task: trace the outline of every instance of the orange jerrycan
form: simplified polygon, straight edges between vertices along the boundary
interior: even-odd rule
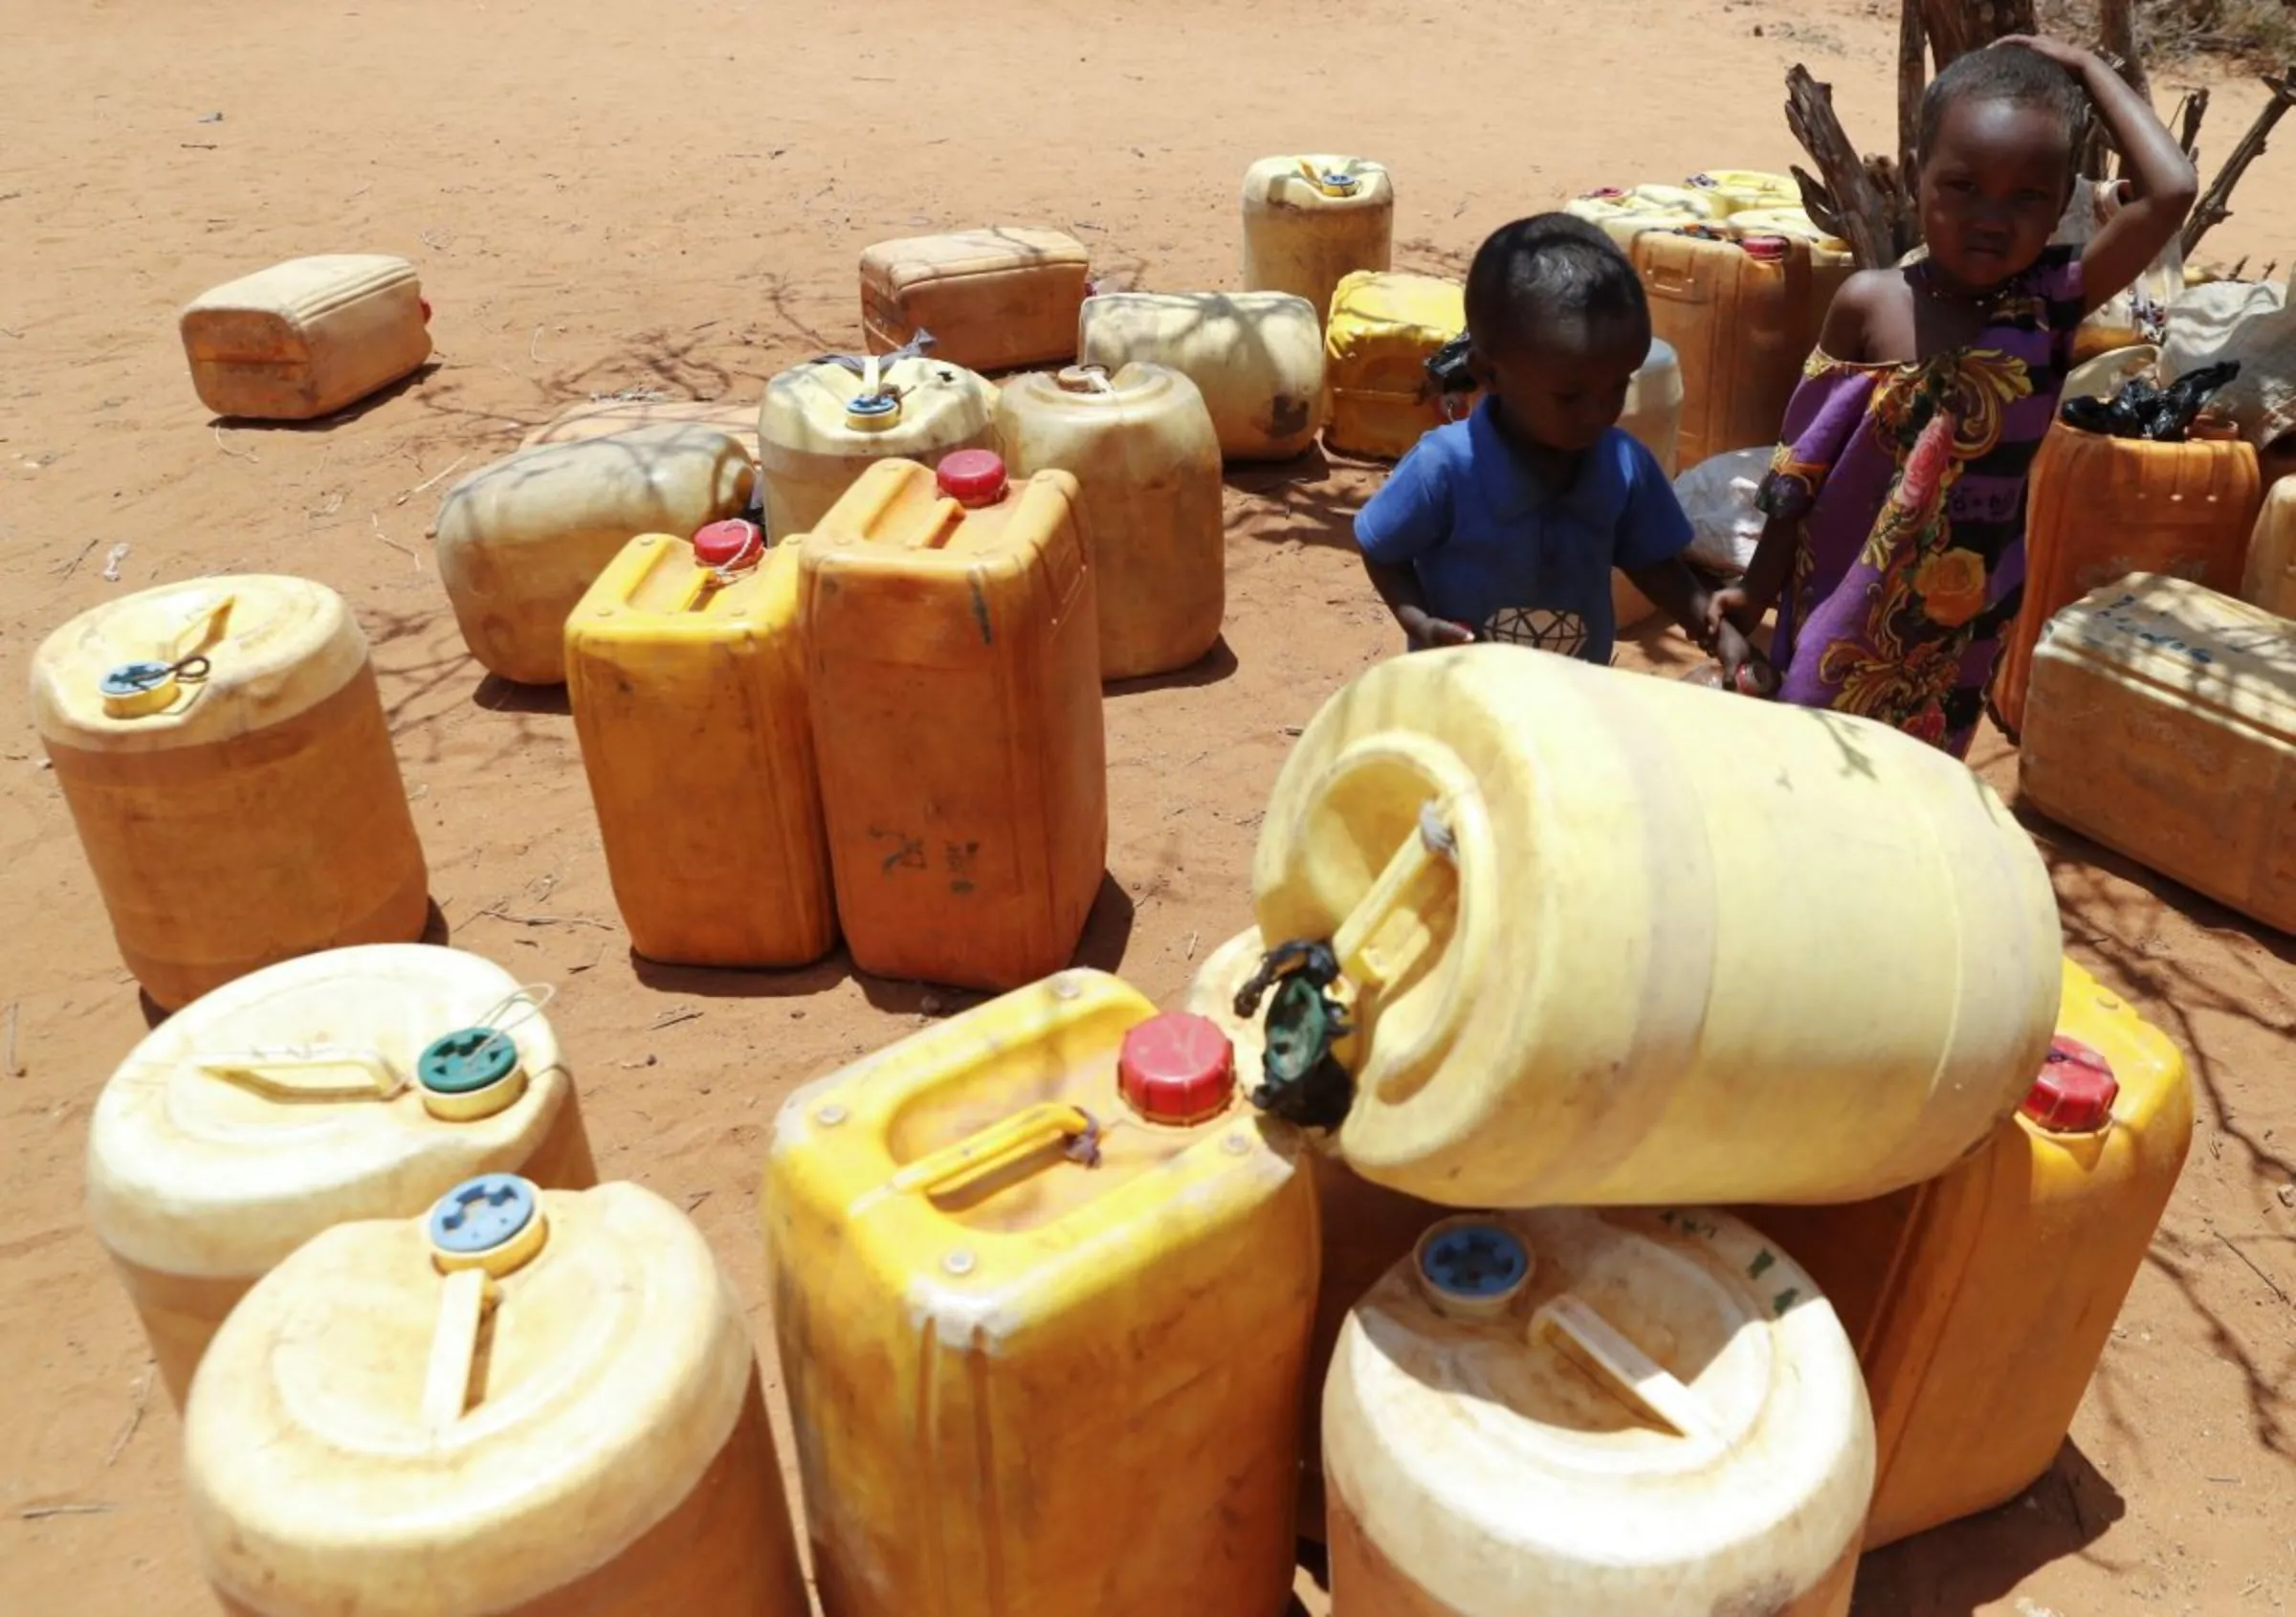
[[[289,260],[207,291],[183,308],[178,323],[196,393],[218,416],[301,422],[333,413],[417,370],[433,351],[429,326],[430,311],[411,263],[385,255],[320,255]]]
[[[2245,442],[2196,438],[2184,443],[2161,443],[2088,433],[2060,421],[2049,427],[2030,469],[2023,592],[2019,613],[2007,634],[1991,692],[1995,712],[2011,732],[2021,731],[2034,651],[2044,625],[2066,606],[2132,573],[2175,574],[2226,594],[2238,594],[2263,490],[2255,452]]]
[[[1680,358],[1685,392],[1678,465],[1686,471],[1711,455],[1775,442],[1808,354],[1813,291],[1810,245],[1778,235],[1733,237],[1723,226],[1637,233],[1629,254],[1648,295],[1654,336],[1673,346]]]
[[[1062,1617],[1090,1612],[1265,1617],[1282,1607],[1292,1578],[1300,1382],[1316,1267],[1316,1208],[1296,1132],[1253,1117],[1237,1095],[1227,1041],[1200,1018],[1168,1015],[1107,974],[1075,969],[981,1006],[806,1087],[781,1111],[764,1177],[763,1212],[774,1317],[801,1467],[816,1585],[826,1617]]]
[[[1854,1352],[1833,1310],[1806,1274],[1739,1220],[1716,1212],[1551,1209],[1441,1221],[1351,1312],[1336,1346],[1321,1407],[1330,1493],[1332,1617],[1514,1617],[1526,1613],[1647,1617],[1759,1613],[1766,1617],[1846,1617],[1874,1466],[1874,1429]]]
[[[800,548],[811,707],[839,919],[856,967],[873,974],[998,989],[1024,984],[1069,962],[1102,879],[1108,832],[1095,587],[1077,527],[1077,479],[1055,470],[1009,486],[1001,460],[982,451],[947,456],[938,474],[909,460],[872,464]]]
[[[1750,1209],[1745,1215],[1804,1266],[1831,1298],[1857,1345],[1873,1404],[1880,1457],[1866,1543],[1870,1549],[2011,1499],[2048,1469],[2064,1441],[2175,1184],[2191,1140],[2194,1101],[2185,1063],[2174,1045],[2076,964],[2066,961],[2059,1037],[2018,1115],[1999,1125],[1982,1150],[1938,1178],[1877,1200],[1842,1207]]]
[[[187,1509],[211,1587],[233,1617],[640,1617],[683,1612],[723,1617],[806,1617],[808,1606],[742,1303],[697,1229],[652,1191],[620,1182],[579,1192],[541,1189],[516,1175],[487,1174],[452,1188],[424,1217],[341,1225],[311,1239],[255,1287],[222,1327],[191,1390],[184,1435]]]
[[[876,243],[862,254],[860,269],[863,327],[869,346],[878,354],[900,349],[929,332],[934,355],[945,363],[983,372],[1068,359],[1074,356],[1077,316],[1088,285],[1089,254],[1082,243],[1062,232],[1009,225]]]
[[[322,585],[285,576],[238,575],[168,584],[102,603],[57,628],[33,656],[32,711],[128,967],[156,1004],[172,1010],[233,978],[286,958],[338,945],[418,940],[429,919],[428,877],[364,636],[342,597]]]
[[[180,1407],[212,1334],[251,1286],[314,1233],[351,1219],[413,1216],[452,1185],[478,1171],[515,1170],[549,1186],[585,1187],[596,1177],[572,1078],[539,997],[492,963],[462,951],[414,943],[335,950],[277,964],[213,990],[144,1036],[100,1092],[91,1117],[86,1167],[89,1218],[136,1305],[166,1385]]]
[[[1221,452],[1214,425],[1199,389],[1184,374],[1161,365],[1133,363],[1111,374],[1097,365],[1016,377],[1001,390],[997,432],[1016,476],[1059,469],[1076,476],[1098,611],[1101,677],[1115,680],[1168,672],[1197,662],[1218,640],[1225,613],[1225,551]]]
[[[2296,623],[2181,579],[2138,574],[2085,597],[2052,618],[2036,654],[2019,769],[2021,801],[2055,821],[2272,927],[2296,932]]]
[[[2055,897],[2032,839],[1959,762],[1885,726],[1611,670],[1523,647],[1486,644],[1414,654],[1370,668],[1325,703],[1282,766],[1262,827],[1251,880],[1274,989],[1253,1005],[1269,1031],[1265,1105],[1319,1130],[1358,1175],[1453,1207],[1854,1200],[1935,1176],[1978,1142],[2020,1099],[2055,1029],[2062,950]]]
[[[765,549],[755,526],[733,521],[704,528],[692,541],[661,534],[635,538],[599,577],[567,622],[565,658],[569,699],[616,901],[637,954],[658,961],[710,966],[797,966],[820,958],[835,944],[835,922],[799,629],[798,554],[790,544]]]
[[[1298,1533],[1319,1542],[1325,1538],[1326,1509],[1322,1469],[1320,1412],[1324,1383],[1340,1329],[1350,1310],[1381,1276],[1410,1253],[1423,1232],[1447,1209],[1368,1182],[1324,1152],[1303,1152],[1315,1188],[1322,1237],[1315,1311],[1302,1387],[1303,1415]],[[1215,1023],[1231,1041],[1238,1071],[1252,1075],[1261,1072],[1265,1054],[1261,1025],[1234,1010],[1237,992],[1259,967],[1265,949],[1257,929],[1249,929],[1225,942],[1206,959],[1187,990],[1183,1008]]]

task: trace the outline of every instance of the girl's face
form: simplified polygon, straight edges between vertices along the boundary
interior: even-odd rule
[[[2042,108],[1965,96],[1944,108],[1932,151],[1925,152],[1918,178],[1918,203],[1924,238],[1934,272],[1954,291],[1987,292],[2031,267],[2046,246],[2072,193],[2073,166],[2064,123]]]

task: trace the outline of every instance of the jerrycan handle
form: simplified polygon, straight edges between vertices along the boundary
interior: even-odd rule
[[[895,1193],[947,1194],[1056,1143],[1070,1155],[1089,1164],[1097,1159],[1098,1126],[1088,1113],[1073,1105],[1047,1102],[1027,1108],[909,1164],[894,1176],[889,1187]]]
[[[172,659],[178,663],[204,656],[225,638],[237,599],[236,592],[228,591],[187,616],[170,647]]]
[[[1457,866],[1458,849],[1440,800],[1430,799],[1421,807],[1416,832],[1399,846],[1374,883],[1342,920],[1333,939],[1333,951],[1340,971],[1360,986],[1376,986],[1387,981],[1387,965],[1370,946],[1371,938],[1406,900],[1420,897],[1431,879]]]
[[[1528,1335],[1534,1343],[1549,1339],[1583,1370],[1631,1408],[1674,1429],[1681,1435],[1702,1445],[1719,1445],[1719,1435],[1701,1399],[1688,1386],[1645,1353],[1591,1306],[1567,1293],[1541,1305],[1533,1316]]]
[[[480,1329],[499,1293],[484,1269],[458,1270],[444,1278],[425,1378],[420,1419],[423,1427],[433,1433],[444,1432],[461,1419],[465,1411]]]
[[[422,1425],[435,1435],[451,1429],[466,1412],[483,1323],[502,1294],[497,1282],[531,1262],[548,1241],[549,1227],[537,1185],[516,1175],[497,1173],[469,1179],[435,1202],[427,1219],[432,1264],[444,1276],[426,1370],[420,1415]]]
[[[408,1080],[391,1070],[380,1052],[360,1049],[315,1046],[302,1049],[212,1053],[192,1056],[190,1065],[204,1074],[279,1101],[329,1101],[393,1098],[407,1088]]]

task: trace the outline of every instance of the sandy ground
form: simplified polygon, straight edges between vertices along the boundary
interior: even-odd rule
[[[1113,281],[1171,289],[1234,284],[1236,178],[1268,150],[1362,149],[1397,174],[1401,267],[1458,267],[1488,228],[1591,184],[1787,162],[1781,71],[1807,59],[1869,144],[1887,135],[1894,7],[1669,0],[1574,8],[1408,0],[1358,21],[1297,1],[1072,8],[1012,0],[934,10],[742,4],[643,8],[580,0],[291,5],[15,5],[0,69],[0,995],[11,1042],[0,1086],[0,1341],[16,1393],[0,1402],[0,1609],[103,1617],[204,1606],[176,1492],[177,1425],[80,1210],[81,1152],[91,1098],[145,1024],[18,698],[37,638],[69,614],[131,587],[226,568],[302,571],[347,592],[368,630],[452,941],[560,987],[552,1011],[575,1058],[602,1166],[690,1207],[755,1305],[762,1295],[753,1193],[771,1114],[788,1088],[919,1025],[925,990],[828,966],[788,978],[638,967],[620,938],[563,701],[484,680],[460,645],[423,541],[444,476],[486,461],[564,403],[636,386],[696,398],[753,398],[780,366],[856,341],[855,255],[872,238],[986,222],[1049,223],[1079,233]],[[2020,1502],[1867,1562],[1861,1614],[2278,1611],[2296,1594],[2287,1379],[2296,1343],[2296,1101],[2282,1079],[2296,981],[2286,942],[2044,829],[2075,952],[2165,1025],[2196,1062],[2203,1117],[2190,1169],[2058,1467]],[[1226,641],[1200,670],[1109,700],[1114,876],[1081,955],[1169,997],[1202,953],[1241,925],[1257,815],[1295,724],[1391,644],[1344,534],[1368,475],[1315,460],[1233,479]],[[349,418],[303,432],[216,428],[187,385],[172,313],[202,287],[311,251],[391,251],[418,260],[436,310],[437,367]],[[2296,251],[2296,165],[2277,151],[2257,171],[2219,253]],[[2220,93],[2211,151],[2223,150],[2256,96]],[[2001,1374],[2016,1377],[2047,1344],[2003,1340]],[[1651,635],[1639,655],[1681,662],[1682,642]]]

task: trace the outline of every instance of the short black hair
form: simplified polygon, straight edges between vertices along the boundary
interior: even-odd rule
[[[1559,326],[1583,326],[1610,319],[1649,320],[1645,294],[1624,253],[1599,226],[1576,216],[1556,210],[1514,221],[1492,233],[1476,252],[1468,276],[1465,301],[1468,332],[1486,347],[1520,342]]]
[[[2040,109],[2052,115],[2064,127],[2068,155],[2077,158],[2086,135],[2091,109],[2085,90],[2062,65],[2022,45],[1996,45],[1967,53],[1949,65],[1927,89],[1919,112],[1917,161],[1926,162],[1934,149],[1945,112],[1954,102],[1970,100],[2001,102]]]

